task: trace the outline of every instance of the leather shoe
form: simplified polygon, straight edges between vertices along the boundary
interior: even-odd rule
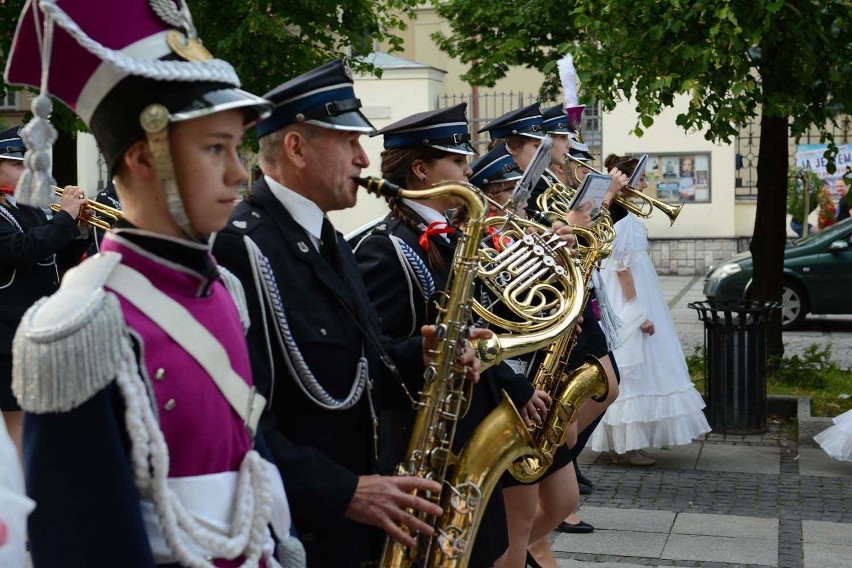
[[[594,527],[588,523],[581,521],[575,524],[572,524],[564,521],[559,524],[557,528],[558,532],[573,534],[586,534],[594,531]]]
[[[580,494],[589,494],[593,492],[595,487],[593,482],[581,473],[577,473],[577,480],[580,490]],[[586,489],[586,491],[583,490]]]

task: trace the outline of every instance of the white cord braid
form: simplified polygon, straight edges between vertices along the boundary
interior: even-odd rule
[[[174,0],[149,0],[149,5],[159,18],[165,22],[176,28],[184,28],[188,36],[193,38],[196,37],[196,31],[189,11],[184,0],[177,0],[180,5],[180,9],[176,8]]]
[[[227,83],[236,87],[240,87],[240,81],[233,67],[225,61],[216,59],[190,62],[186,61],[142,60],[131,57],[118,51],[107,48],[91,38],[78,26],[76,22],[56,4],[56,0],[40,0],[40,6],[46,15],[50,16],[83,47],[98,58],[129,74],[155,80],[196,82],[203,81]]]
[[[13,215],[4,207],[0,206],[0,216],[1,216],[16,228],[18,232],[23,233],[23,230]]]
[[[264,544],[270,537],[268,526],[272,512],[271,482],[266,464],[255,450],[248,451],[239,469],[233,519],[229,535],[220,534],[201,524],[189,513],[167,483],[169,464],[168,448],[150,403],[146,388],[141,380],[134,352],[128,340],[122,338],[123,358],[117,381],[126,403],[125,419],[131,443],[131,458],[136,485],[143,496],[150,496],[162,527],[165,540],[180,564],[193,568],[215,568],[212,563],[189,548],[181,531],[202,548],[213,552],[216,558],[231,559],[243,556],[245,560],[240,568],[256,567],[262,557]]]

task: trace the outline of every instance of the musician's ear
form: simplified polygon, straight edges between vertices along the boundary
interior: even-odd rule
[[[146,140],[138,140],[131,145],[123,154],[116,169],[116,176],[129,183],[128,177],[133,177],[145,182],[150,182],[157,178],[157,174],[152,154]]]

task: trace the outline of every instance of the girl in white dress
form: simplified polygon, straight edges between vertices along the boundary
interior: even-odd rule
[[[613,350],[622,377],[618,399],[608,409],[591,439],[594,451],[610,451],[614,462],[635,465],[653,465],[653,459],[639,449],[688,444],[696,437],[711,430],[702,411],[705,405],[690,379],[682,349],[653,265],[648,252],[647,230],[635,215],[629,213],[615,224],[616,235],[611,256],[603,264],[601,271],[611,308],[621,319],[620,346]],[[605,162],[607,170],[615,167],[631,176],[639,160],[610,155]],[[642,172],[637,189],[644,190],[648,185]]]
[[[828,455],[835,459],[843,461],[852,462],[852,409],[832,419],[835,424],[814,437],[814,441],[818,443]]]

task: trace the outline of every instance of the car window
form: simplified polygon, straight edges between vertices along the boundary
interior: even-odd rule
[[[817,243],[845,238],[842,234],[846,233],[852,226],[852,218],[848,218],[816,233],[811,234],[804,238],[798,240],[793,244],[796,246],[813,243]]]

